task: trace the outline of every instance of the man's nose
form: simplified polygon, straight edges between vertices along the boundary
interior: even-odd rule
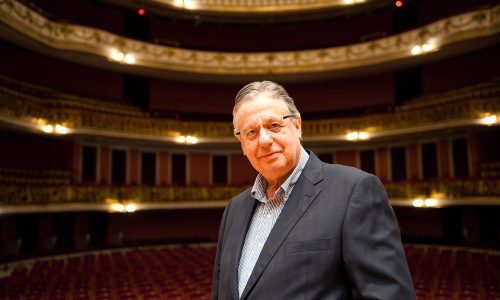
[[[272,143],[273,139],[271,133],[264,128],[265,127],[260,127],[259,132],[259,143],[263,144],[267,144]]]

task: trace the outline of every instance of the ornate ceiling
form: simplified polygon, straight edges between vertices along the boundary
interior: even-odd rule
[[[161,15],[172,16],[178,18],[192,18],[193,15],[202,16],[204,20],[219,22],[235,22],[239,23],[250,22],[287,22],[291,21],[317,19],[350,14],[362,11],[366,12],[372,10],[388,7],[395,2],[391,0],[272,0],[134,0],[99,0],[101,2],[124,8],[140,9],[144,9],[157,15]]]
[[[243,82],[264,77],[282,81],[302,81],[349,76],[377,72],[386,69],[393,69],[475,50],[497,43],[500,38],[500,5],[485,8],[453,16],[407,32],[356,44],[336,47],[298,51],[264,52],[234,52],[202,51],[164,46],[130,39],[98,29],[54,21],[47,18],[19,2],[5,0],[0,2],[0,35],[17,44],[48,55],[87,65],[156,77],[203,81]],[[127,55],[134,59],[126,60]]]

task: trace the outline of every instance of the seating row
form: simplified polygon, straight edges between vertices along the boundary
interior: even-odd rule
[[[51,259],[42,259],[22,264],[3,266],[11,269],[7,276],[0,279],[0,299],[72,299],[79,300],[102,299],[106,300],[123,299],[200,299],[210,299],[213,263],[216,247],[212,244],[187,245],[124,249],[68,256]],[[500,300],[500,253],[496,252],[433,246],[406,245],[405,250],[412,275],[418,299],[433,300],[463,300]]]

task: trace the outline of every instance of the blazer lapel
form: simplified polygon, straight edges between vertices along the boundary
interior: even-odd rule
[[[279,249],[294,226],[313,201],[322,190],[316,185],[323,179],[321,161],[310,151],[310,157],[298,180],[295,185],[291,194],[288,199],[265,244],[255,265],[251,275],[243,292],[241,299],[244,299],[260,277],[265,269]]]
[[[239,262],[245,239],[256,205],[257,200],[249,195],[237,203],[236,204],[240,207],[235,207],[234,210],[241,213],[235,217],[230,229],[231,231],[230,237],[227,241],[231,241],[230,252],[231,256],[229,273],[234,275],[230,276],[231,280],[230,284],[231,292],[231,299],[239,299],[238,284],[238,272]]]

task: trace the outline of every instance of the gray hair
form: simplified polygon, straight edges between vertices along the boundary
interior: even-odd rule
[[[300,113],[295,105],[294,101],[288,94],[284,87],[279,84],[271,81],[255,81],[244,86],[237,94],[235,100],[235,104],[233,110],[233,121],[234,123],[234,118],[238,110],[244,102],[250,101],[263,94],[268,96],[279,101],[283,101],[286,105],[290,113],[294,115],[295,118],[300,118]]]

